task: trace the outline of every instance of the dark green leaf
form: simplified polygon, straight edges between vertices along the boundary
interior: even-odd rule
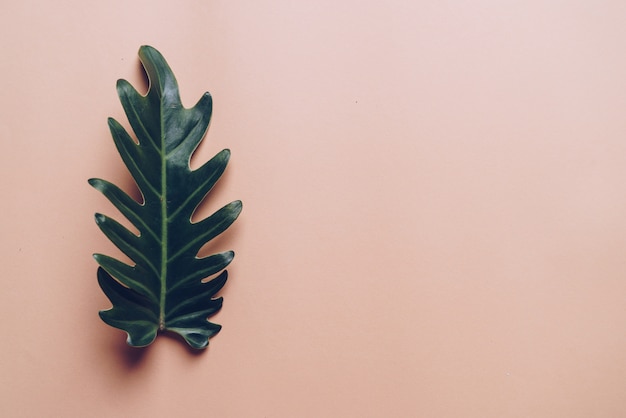
[[[159,330],[179,333],[194,349],[207,347],[209,338],[219,332],[222,326],[209,322],[208,318],[221,309],[222,297],[214,298],[227,281],[226,268],[235,255],[231,250],[199,259],[198,252],[202,246],[223,232],[235,221],[242,209],[241,201],[229,203],[210,216],[196,223],[191,221],[194,212],[216,183],[226,168],[230,155],[225,149],[195,171],[189,167],[191,156],[203,138],[208,127],[212,110],[211,96],[206,92],[194,107],[186,109],[181,104],[177,82],[170,68],[160,53],[150,46],[142,46],[139,51],[139,57],[146,71],[150,84],[147,94],[142,95],[123,79],[117,82],[118,95],[137,141],[115,119],[109,119],[109,126],[115,145],[141,193],[142,202],[138,202],[112,183],[99,179],[90,179],[89,183],[104,194],[140,233],[134,233],[108,216],[96,214],[96,222],[103,232],[134,264],[130,265],[109,256],[98,254],[93,255],[99,265],[98,282],[114,307],[99,313],[104,322],[127,332],[129,345],[144,346],[154,341]],[[205,281],[210,276],[218,274],[215,278]]]

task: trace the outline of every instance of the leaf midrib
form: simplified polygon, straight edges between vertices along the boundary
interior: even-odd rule
[[[160,196],[161,202],[161,267],[161,273],[160,278],[161,282],[160,299],[159,330],[165,330],[165,306],[167,286],[168,241],[167,202],[167,166],[164,119],[164,108],[162,95],[160,95],[160,138],[161,176],[161,192]],[[162,88],[161,80],[159,80],[159,87]]]

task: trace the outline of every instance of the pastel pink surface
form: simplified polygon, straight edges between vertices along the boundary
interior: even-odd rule
[[[618,417],[625,413],[626,356],[626,82],[626,7],[620,2],[431,2],[419,1],[271,2],[115,2],[27,1],[0,5],[0,73],[4,78],[0,115],[0,188],[2,192],[0,298],[3,343],[0,347],[1,416],[21,416],[360,417]],[[215,97],[211,130],[192,163],[198,165],[223,148],[232,149],[231,165],[201,215],[237,198],[244,201],[244,212],[233,228],[205,251],[236,250],[222,310],[213,320],[224,327],[205,352],[193,353],[177,340],[162,336],[148,350],[126,348],[124,333],[102,324],[96,312],[111,306],[97,285],[92,252],[120,255],[92,222],[95,211],[122,218],[85,180],[99,176],[129,189],[132,184],[105,126],[108,115],[126,123],[114,87],[118,77],[146,89],[136,53],[141,44],[150,44],[162,52],[178,77],[184,104],[191,107],[206,89]]]

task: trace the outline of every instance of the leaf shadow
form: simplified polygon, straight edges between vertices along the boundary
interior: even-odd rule
[[[179,346],[190,356],[195,358],[199,358],[205,354],[210,348],[200,349],[195,349],[188,345],[182,337],[177,334],[170,332],[159,332],[155,341],[151,344],[145,347],[133,347],[128,345],[125,340],[117,338],[115,340],[113,350],[122,361],[121,368],[126,372],[135,371],[141,369],[155,344],[158,344],[160,339],[167,339]]]
[[[138,84],[135,84],[135,89],[142,95],[146,95],[148,91],[150,82],[148,75],[143,64],[137,60],[135,70],[135,77],[134,81]]]
[[[114,349],[123,361],[122,365],[127,371],[131,371],[139,368],[144,362],[148,354],[151,349],[151,345],[146,347],[134,347],[130,346],[122,339],[117,338]]]

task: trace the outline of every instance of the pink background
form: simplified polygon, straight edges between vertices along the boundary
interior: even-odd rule
[[[231,1],[23,1],[0,4],[0,73],[3,78],[0,106],[1,277],[0,414],[7,417],[360,417],[626,417],[626,4],[622,1]],[[111,305],[96,284],[94,252],[120,255],[93,223],[93,212],[100,211],[121,218],[105,198],[86,184],[89,177],[102,177],[129,188],[131,183],[107,130],[108,115],[126,122],[114,88],[118,77],[145,88],[136,53],[141,44],[152,44],[166,56],[179,80],[185,105],[192,106],[206,89],[214,95],[214,121],[194,163],[199,164],[226,146],[234,153],[226,175],[203,214],[235,199],[243,199],[244,211],[236,225],[206,251],[236,250],[223,310],[213,319],[225,327],[204,353],[194,354],[176,339],[161,337],[148,350],[127,349],[123,332],[102,324],[96,312]]]

